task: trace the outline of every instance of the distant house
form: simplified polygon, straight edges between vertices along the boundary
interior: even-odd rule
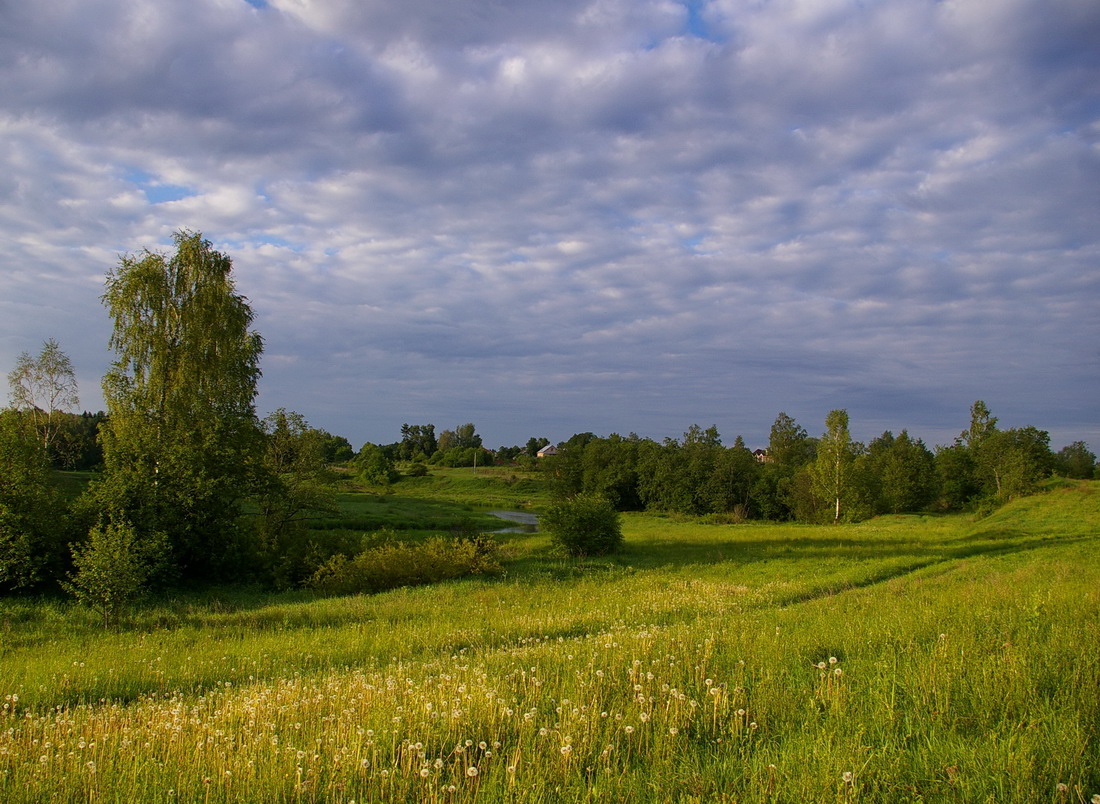
[[[559,455],[559,451],[556,446],[551,444],[544,447],[536,453],[537,457],[540,458]]]
[[[767,449],[758,448],[752,452],[754,457],[759,463],[770,463],[773,459],[769,454]]]

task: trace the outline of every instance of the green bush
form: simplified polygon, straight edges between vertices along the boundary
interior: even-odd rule
[[[162,533],[153,533],[144,538],[140,538],[133,526],[125,522],[116,522],[92,528],[87,543],[72,548],[74,570],[64,587],[79,600],[103,615],[105,626],[117,621],[124,608],[144,594],[150,581],[168,565],[169,549],[167,537]]]
[[[603,555],[613,552],[620,548],[623,540],[619,514],[608,500],[600,496],[581,494],[551,507],[540,518],[540,528],[548,533],[553,543],[561,547],[570,555],[576,557]]]
[[[470,575],[495,574],[501,571],[495,542],[487,535],[474,538],[445,539],[440,536],[419,544],[397,542],[371,548],[350,559],[342,555],[335,556],[317,570],[309,582],[309,586],[324,592],[340,594],[374,593],[405,586],[417,586]]]

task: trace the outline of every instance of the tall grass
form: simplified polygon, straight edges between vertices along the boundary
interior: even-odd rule
[[[59,602],[0,604],[0,800],[13,802],[184,801],[485,801],[548,802],[581,801],[779,802],[810,801],[1087,802],[1100,792],[1100,501],[1095,483],[1015,503],[986,519],[891,517],[847,527],[727,526],[637,515],[623,518],[628,550],[617,558],[576,564],[555,558],[540,535],[506,536],[507,573],[501,580],[471,580],[368,597],[322,598],[225,593],[211,601],[181,598],[144,610],[121,632],[104,632],[81,610]]]

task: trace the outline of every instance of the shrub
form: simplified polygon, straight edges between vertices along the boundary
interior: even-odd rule
[[[619,514],[607,499],[593,495],[581,494],[551,507],[540,518],[540,527],[548,533],[553,543],[561,547],[570,555],[576,557],[603,555],[613,552],[620,548],[623,540]]]
[[[168,562],[169,549],[167,537],[162,533],[155,533],[143,539],[139,537],[133,526],[125,522],[113,522],[105,526],[97,526],[92,529],[86,544],[72,547],[74,570],[65,588],[79,600],[103,615],[105,627],[117,621],[123,609],[144,594],[150,580],[160,573]]]
[[[470,575],[495,574],[501,571],[495,542],[487,535],[474,538],[446,539],[439,536],[419,544],[397,542],[368,549],[351,559],[341,555],[333,557],[316,571],[309,582],[310,586],[324,592],[339,594],[374,593],[405,586],[417,586]]]

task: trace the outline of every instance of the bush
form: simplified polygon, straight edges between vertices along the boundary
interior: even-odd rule
[[[417,586],[470,575],[495,574],[501,571],[495,542],[487,535],[474,538],[445,539],[437,537],[420,544],[394,543],[371,548],[350,559],[342,555],[335,556],[314,573],[309,583],[311,587],[328,593],[341,594],[374,593],[405,586]]]
[[[553,543],[561,547],[570,555],[576,557],[604,555],[620,549],[623,540],[619,514],[607,499],[593,495],[581,494],[551,507],[540,518],[540,528],[548,533]]]
[[[130,523],[117,522],[93,528],[85,545],[72,547],[74,571],[70,577],[71,583],[64,584],[65,588],[79,600],[103,615],[105,627],[117,621],[123,609],[144,594],[150,581],[164,569],[168,562],[169,550],[167,538],[163,533],[154,533],[142,540]]]

